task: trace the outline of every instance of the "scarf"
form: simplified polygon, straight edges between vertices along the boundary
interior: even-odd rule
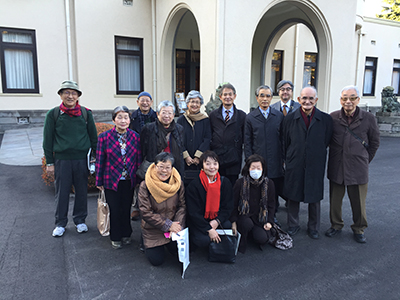
[[[65,113],[69,115],[70,117],[77,116],[81,116],[82,112],[81,111],[81,107],[78,100],[74,108],[68,108],[64,105],[63,101],[60,105],[60,110]]]
[[[163,124],[157,118],[156,121],[158,131],[157,146],[157,153],[163,152],[169,146],[170,152],[173,156],[175,160],[174,166],[179,171],[181,167],[181,150],[179,150],[184,148],[180,147],[178,143],[180,142],[178,131],[176,129],[176,124],[174,120],[173,120],[168,128],[165,128]],[[171,137],[173,138],[170,138],[168,143],[167,137]]]
[[[194,114],[190,114],[189,110],[187,110],[184,114],[184,116],[188,122],[192,127],[194,127],[194,123],[197,121],[208,118],[205,114],[199,112],[199,113]]]
[[[144,126],[144,125],[151,122],[152,109],[150,108],[149,112],[146,115],[141,112],[140,108],[137,109],[137,110],[139,121],[140,127],[139,127],[141,131]]]
[[[209,179],[203,170],[201,170],[199,177],[204,188],[206,192],[206,203],[204,219],[214,220],[218,215],[220,205],[221,181],[219,173],[217,173],[216,177],[216,181],[213,183],[209,183]]]
[[[148,189],[150,193],[156,201],[157,203],[161,203],[167,199],[173,196],[177,193],[181,186],[181,178],[178,172],[175,168],[172,169],[172,173],[167,183],[160,180],[157,176],[156,171],[156,167],[153,162],[149,167],[145,175],[145,182]]]
[[[267,217],[268,185],[269,179],[263,176],[259,180],[255,180],[248,175],[243,177],[243,185],[241,190],[241,194],[239,200],[238,210],[240,215],[245,215],[249,213],[250,208],[249,204],[250,196],[250,185],[254,185],[261,188],[261,197],[259,205],[260,205],[259,217],[259,221],[262,225],[267,223]]]

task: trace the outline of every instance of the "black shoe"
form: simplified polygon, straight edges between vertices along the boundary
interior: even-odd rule
[[[337,230],[333,228],[329,228],[325,233],[326,236],[329,237],[333,237],[342,231],[340,230],[342,229]]]
[[[294,236],[295,235],[299,232],[300,228],[300,226],[295,226],[297,227],[289,227],[287,232],[290,236]]]
[[[354,233],[354,238],[356,242],[361,243],[366,243],[366,239],[364,234],[358,234]]]
[[[308,236],[313,239],[319,239],[319,235],[318,231],[308,229],[307,232]]]

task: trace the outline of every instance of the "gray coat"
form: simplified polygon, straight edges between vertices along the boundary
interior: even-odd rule
[[[267,119],[263,116],[258,107],[246,116],[244,143],[245,156],[246,160],[251,154],[259,154],[266,160],[267,170],[267,177],[272,178],[283,177],[283,165],[282,150],[280,136],[280,129],[283,118],[283,114],[273,108],[271,108]]]
[[[300,103],[294,100],[291,100],[291,105],[290,105],[288,114],[293,112],[299,108],[301,106]],[[281,105],[281,101],[279,99],[279,101],[271,105],[270,107],[275,109],[281,112],[282,113]]]
[[[368,143],[369,147],[367,150],[360,141],[353,136],[346,128],[348,126],[347,119],[342,109],[331,113],[333,120],[333,133],[329,148],[328,173],[328,179],[338,184],[351,185],[359,185],[368,183],[368,176],[369,164],[375,155],[380,143],[380,138],[379,129],[374,116],[370,113],[357,108],[355,116],[349,127],[357,136]]]
[[[282,123],[282,134],[284,151],[285,169],[284,189],[283,194],[289,199],[294,201],[310,203],[315,203],[323,199],[325,167],[326,163],[327,150],[332,134],[332,117],[329,115],[316,109],[309,128],[307,129],[301,114],[301,109],[298,109],[285,117]]]

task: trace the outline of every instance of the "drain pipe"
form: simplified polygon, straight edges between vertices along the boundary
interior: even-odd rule
[[[155,0],[151,0],[152,20],[152,52],[153,72],[153,99],[156,99],[153,103],[157,106],[156,102],[157,100],[157,74],[156,72],[157,70],[156,65],[157,61],[156,38],[156,13]]]
[[[74,80],[73,77],[73,70],[72,55],[71,38],[70,11],[70,4],[69,0],[65,0],[65,13],[66,23],[67,43],[67,52],[69,80]]]
[[[293,84],[295,88],[294,89],[296,89],[296,87],[297,79],[296,81],[297,75],[298,63],[298,59],[299,37],[299,28],[298,24],[296,24],[295,33],[295,44],[294,55],[293,78]],[[296,95],[296,91],[294,90],[293,91],[293,95]]]

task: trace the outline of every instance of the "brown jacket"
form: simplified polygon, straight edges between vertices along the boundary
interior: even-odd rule
[[[348,124],[347,119],[342,109],[331,113],[333,120],[333,135],[329,146],[328,175],[328,179],[338,184],[351,185],[359,185],[368,183],[368,170],[369,164],[375,155],[380,143],[380,138],[379,129],[374,116],[371,113],[364,111],[357,107],[354,118],[349,127],[355,134],[369,144],[368,150],[362,145],[361,141],[352,135],[346,128]]]
[[[145,180],[140,185],[138,194],[139,206],[142,218],[141,225],[143,239],[145,248],[151,248],[169,243],[170,239],[165,238],[164,232],[169,232],[167,223],[169,219],[174,222],[178,221],[182,227],[182,229],[185,228],[186,211],[186,207],[184,193],[184,188],[183,183],[176,194],[173,196],[160,203],[157,203],[150,193],[146,186]]]

